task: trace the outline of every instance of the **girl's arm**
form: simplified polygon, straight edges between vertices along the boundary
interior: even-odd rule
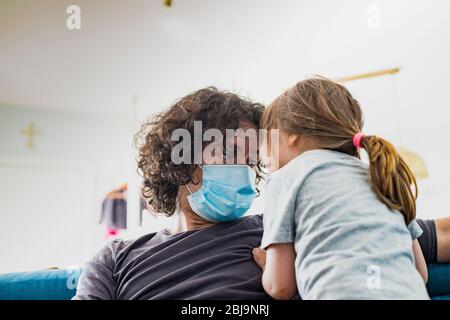
[[[413,251],[415,260],[415,264],[417,269],[421,275],[425,283],[427,283],[428,279],[428,274],[426,262],[418,240],[417,239],[413,241]]]
[[[262,249],[258,248],[253,249],[253,253],[256,263],[260,266],[263,271],[262,283],[265,290],[272,298],[279,300],[284,300],[291,299],[296,295],[297,291],[295,272],[295,256],[296,256],[293,243],[284,243],[282,244],[273,244],[268,247],[266,251]]]

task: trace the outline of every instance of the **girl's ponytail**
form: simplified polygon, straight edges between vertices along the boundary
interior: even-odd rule
[[[380,201],[386,204],[389,208],[400,211],[404,216],[406,224],[408,224],[415,219],[416,214],[417,184],[414,176],[409,167],[397,152],[395,148],[392,144],[385,140],[376,136],[360,136],[359,146],[365,149],[369,157],[370,169],[370,178],[373,189]],[[414,194],[412,189],[411,189],[414,185]]]

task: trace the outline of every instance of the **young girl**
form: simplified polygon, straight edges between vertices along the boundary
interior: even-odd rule
[[[300,82],[276,99],[263,114],[262,128],[279,130],[279,146],[275,147],[275,141],[266,141],[269,157],[269,176],[266,186],[266,204],[264,214],[264,234],[261,247],[267,250],[265,255],[261,249],[254,249],[255,260],[263,269],[263,284],[266,291],[275,299],[291,299],[298,292],[303,299],[429,299],[424,282],[416,268],[413,250],[413,241],[421,232],[415,221],[417,187],[413,174],[390,143],[376,136],[362,134],[363,117],[359,104],[342,85],[319,77]],[[368,153],[369,167],[359,157],[360,147]],[[416,242],[417,263],[423,264],[423,257]],[[415,193],[410,189],[415,185]]]

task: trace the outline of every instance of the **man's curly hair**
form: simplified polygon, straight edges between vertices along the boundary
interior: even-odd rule
[[[191,164],[174,164],[171,159],[172,150],[179,141],[172,141],[171,137],[174,130],[181,128],[188,130],[193,138],[194,134],[194,121],[202,121],[202,131],[212,128],[219,129],[225,136],[227,128],[236,130],[244,123],[250,123],[259,129],[259,123],[265,106],[252,102],[232,93],[221,91],[214,87],[208,87],[194,92],[182,98],[176,102],[167,110],[156,115],[143,125],[136,136],[136,143],[139,151],[137,159],[138,167],[138,172],[143,178],[142,195],[145,199],[150,209],[157,213],[162,213],[168,216],[173,215],[177,207],[177,198],[179,186],[185,185],[190,182],[199,183],[191,178],[196,166],[192,158]],[[259,161],[255,166],[258,183],[262,178],[261,165]],[[191,139],[191,147],[193,151],[194,139]]]

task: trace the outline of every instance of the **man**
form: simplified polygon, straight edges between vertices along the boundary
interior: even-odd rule
[[[196,164],[192,150],[182,150],[187,154],[191,153],[191,163],[174,164],[172,150],[180,143],[172,138],[174,131],[181,128],[187,130],[194,137],[195,122],[202,124],[202,133],[210,129],[217,129],[224,134],[229,129],[245,131],[258,128],[263,106],[227,92],[221,92],[214,88],[204,88],[184,97],[144,126],[138,136],[139,149],[138,168],[143,177],[143,193],[151,209],[167,216],[176,215],[177,224],[170,229],[146,235],[132,241],[115,240],[107,245],[86,265],[79,282],[76,299],[269,299],[261,286],[261,273],[252,256],[252,249],[260,245],[262,230],[262,216],[251,216],[220,223],[218,219],[197,214],[211,214],[214,208],[197,207],[196,212],[191,208],[198,198],[190,195],[199,194],[208,163],[215,163],[216,158],[220,159],[224,155],[212,152],[211,156]],[[253,183],[261,178],[259,164],[244,165],[236,163],[238,178],[245,174],[253,179],[246,190],[251,191]],[[241,202],[246,206],[252,202],[253,192],[241,192]],[[222,210],[227,210],[234,200],[224,204],[221,199],[208,204],[215,206],[221,205]],[[228,174],[221,182],[230,184],[234,171]],[[223,144],[235,144],[236,136],[229,141],[224,138]],[[245,160],[250,160],[250,150],[244,150]],[[220,189],[221,197],[226,190]]]

